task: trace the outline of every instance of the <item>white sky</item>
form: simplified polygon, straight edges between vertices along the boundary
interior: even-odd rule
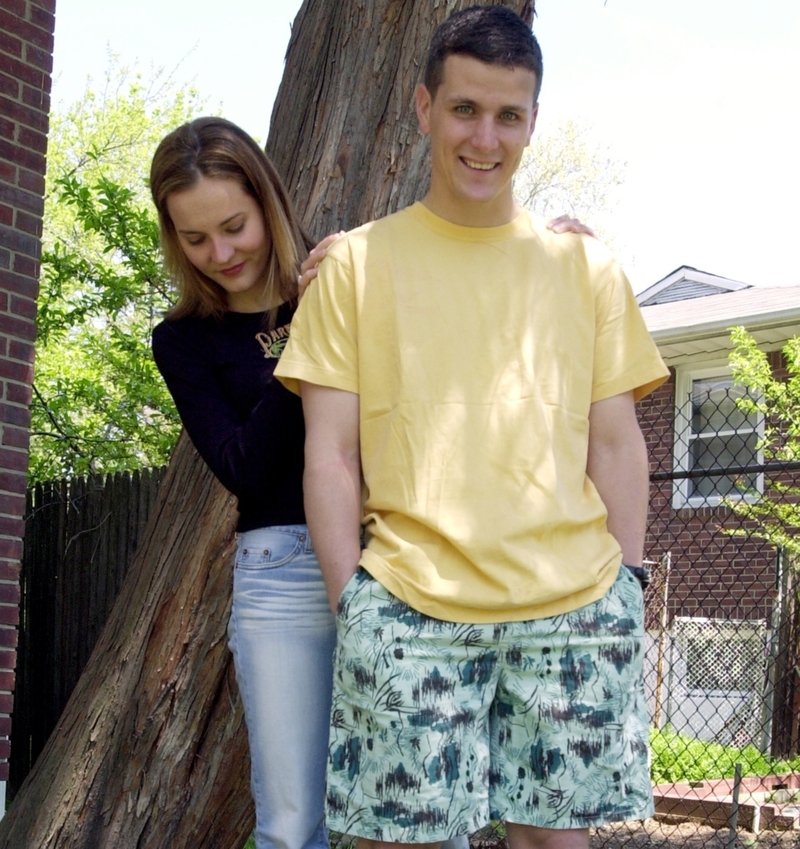
[[[756,285],[800,285],[795,259],[799,225],[800,173],[799,150],[800,2],[790,0],[537,0],[538,16],[534,28],[543,48],[545,70],[538,130],[545,131],[562,117],[590,123],[593,140],[609,147],[615,157],[627,161],[626,181],[611,227],[635,290],[644,289],[682,264]],[[53,100],[64,105],[81,96],[87,75],[102,78],[110,48],[127,64],[172,68],[178,81],[194,82],[212,111],[221,105],[222,113],[261,139],[266,139],[272,103],[280,81],[285,47],[301,0],[57,0]]]

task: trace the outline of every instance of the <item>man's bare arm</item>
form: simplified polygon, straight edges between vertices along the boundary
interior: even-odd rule
[[[306,515],[313,544],[320,563],[331,607],[334,612],[344,586],[356,570],[360,557],[360,527],[362,513],[361,472],[359,442],[359,398],[357,394],[303,382],[301,392],[306,427],[304,493]]]
[[[589,416],[590,430],[587,472],[608,510],[608,529],[622,547],[623,564],[639,567],[642,563],[648,507],[649,482],[646,446],[635,414],[633,392],[628,392],[591,404]]]

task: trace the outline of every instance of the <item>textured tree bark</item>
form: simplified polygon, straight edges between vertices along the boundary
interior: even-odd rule
[[[119,597],[92,656],[51,738],[0,824],[0,846],[9,849],[165,849],[240,849],[253,826],[246,735],[225,632],[229,613],[235,501],[214,479],[184,435],[176,448],[148,528],[147,539],[131,567]],[[429,37],[437,24],[469,0],[306,0],[294,23],[282,86],[274,109],[268,147],[311,234],[352,227],[406,205],[424,193],[427,179],[425,145],[416,128],[412,97]],[[532,0],[515,0],[505,3],[531,19]]]

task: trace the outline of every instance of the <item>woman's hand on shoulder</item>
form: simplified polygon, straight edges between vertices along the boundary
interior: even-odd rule
[[[311,281],[317,276],[319,264],[326,255],[329,247],[339,238],[344,235],[344,230],[339,232],[330,234],[318,243],[310,252],[308,256],[301,264],[298,279],[298,299],[302,298]]]
[[[547,224],[547,228],[556,233],[569,233],[586,234],[597,239],[597,236],[593,229],[576,218],[573,218],[565,214],[551,220]]]

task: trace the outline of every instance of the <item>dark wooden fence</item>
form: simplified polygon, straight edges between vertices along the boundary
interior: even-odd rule
[[[20,625],[15,699],[12,725],[9,794],[12,798],[43,748],[62,711],[90,655],[122,583],[126,571],[139,545],[164,472],[164,468],[40,484],[28,490],[21,581]]]

